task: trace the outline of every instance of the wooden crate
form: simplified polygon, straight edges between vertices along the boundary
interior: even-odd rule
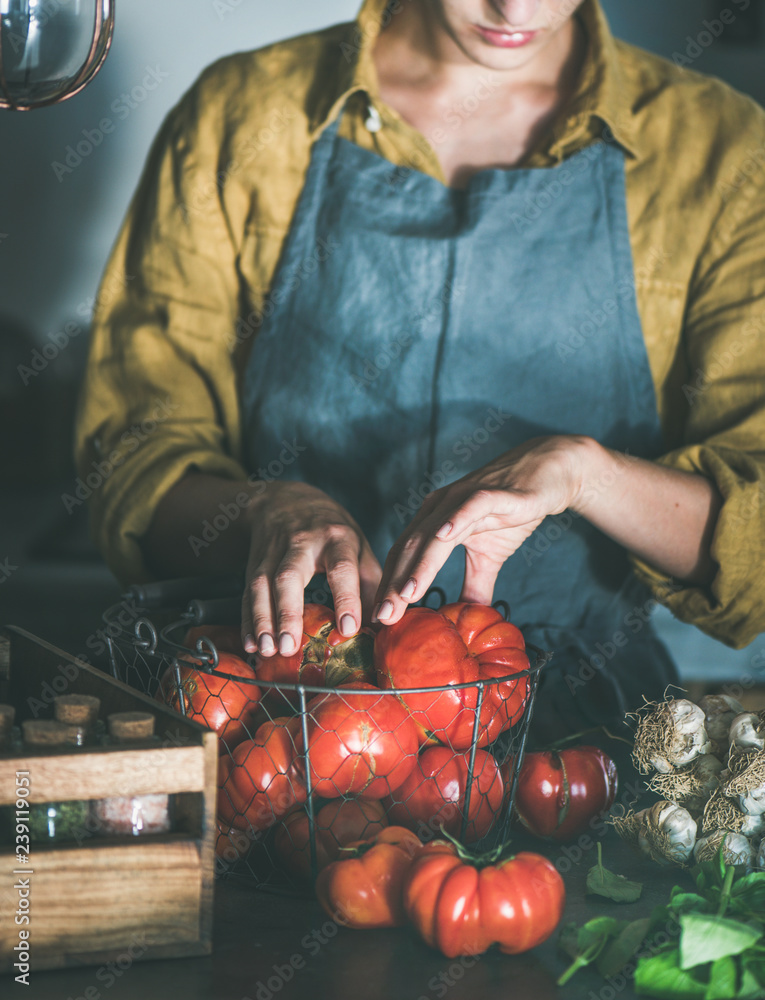
[[[96,695],[101,699],[101,718],[118,711],[150,711],[156,716],[157,745],[139,748],[97,746],[67,751],[30,751],[20,757],[0,756],[0,807],[16,803],[16,771],[27,770],[30,776],[29,803],[87,800],[116,795],[170,793],[175,796],[175,832],[153,837],[87,837],[71,845],[31,846],[29,864],[17,864],[15,847],[0,848],[0,970],[19,974],[15,966],[20,929],[29,930],[31,971],[84,964],[101,964],[116,960],[161,958],[206,954],[211,951],[217,749],[215,734],[21,629],[10,626],[0,631],[0,701],[16,705],[16,723],[32,717],[52,717],[52,694],[73,693]],[[14,923],[20,895],[13,884],[29,877],[30,922],[23,929]]]

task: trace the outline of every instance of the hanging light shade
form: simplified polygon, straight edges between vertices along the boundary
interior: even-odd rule
[[[97,73],[106,58],[113,36],[115,0],[0,0],[0,109],[27,110],[60,102],[80,92]]]

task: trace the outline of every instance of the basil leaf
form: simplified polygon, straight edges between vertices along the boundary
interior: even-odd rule
[[[577,944],[580,952],[590,947],[601,940],[613,935],[618,935],[624,927],[626,922],[609,917],[597,917],[589,921],[579,929],[577,940]]]
[[[728,956],[718,959],[712,964],[710,977],[705,994],[705,1000],[729,1000],[736,997],[737,971],[737,964],[734,958]]]
[[[596,966],[601,975],[606,978],[614,976],[621,971],[637,951],[648,933],[651,923],[651,917],[630,922],[613,941],[609,943],[599,955],[596,961]]]
[[[765,992],[765,958],[756,956],[750,959],[749,955],[744,955],[741,960],[742,968],[742,977],[738,992],[735,995],[738,1000],[761,1000]]]
[[[679,947],[681,968],[685,970],[728,956],[739,954],[750,947],[762,937],[763,932],[737,921],[711,915],[707,915],[691,912],[680,915],[681,933]]]
[[[647,958],[640,959],[635,970],[634,978],[635,992],[639,995],[676,1000],[704,1000],[707,985],[699,981],[691,973],[680,968],[678,947],[669,950]]]
[[[674,887],[670,905],[675,912],[680,913],[691,911],[702,912],[709,909],[709,905],[705,897],[691,892],[675,891],[679,887]]]
[[[636,901],[640,898],[643,887],[641,883],[628,880],[626,877],[613,873],[601,865],[597,864],[588,871],[586,882],[586,892],[604,897],[614,901],[627,903]]]

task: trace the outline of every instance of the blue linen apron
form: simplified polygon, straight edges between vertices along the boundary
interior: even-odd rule
[[[355,517],[381,562],[429,491],[459,478],[536,435],[585,434],[618,451],[652,459],[662,452],[662,435],[636,299],[626,208],[624,154],[618,146],[599,142],[552,168],[483,170],[472,176],[466,190],[455,190],[418,171],[400,168],[338,135],[339,115],[315,143],[304,186],[269,294],[269,307],[246,366],[242,403],[250,469],[268,466],[291,443],[294,462],[281,464],[283,478],[309,482],[329,494]],[[630,571],[625,551],[582,519],[567,513],[546,519],[501,569],[493,595],[509,602],[512,618],[530,641],[556,653],[540,684],[535,721],[536,737],[548,739],[601,724],[615,724],[646,697],[659,697],[678,675],[647,621],[653,603]],[[460,597],[465,551],[459,547],[435,579],[452,601]]]

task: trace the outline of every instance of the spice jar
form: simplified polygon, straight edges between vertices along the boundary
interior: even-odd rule
[[[92,802],[92,815],[99,832],[105,835],[131,835],[135,836],[168,832],[171,828],[170,796],[166,793],[109,797]],[[154,739],[155,719],[152,714],[141,712],[125,712],[109,715],[107,721],[110,741],[118,745],[129,746]]]
[[[14,728],[13,724],[15,716],[15,707],[11,705],[0,704],[0,753],[10,751],[12,747],[14,732]]]
[[[54,700],[54,719],[60,722],[81,727],[83,732],[83,743],[96,743],[99,726],[103,730],[103,725],[99,723],[100,699],[94,696],[75,694],[57,696]]]
[[[87,824],[89,812],[89,802],[80,800],[30,804],[28,820],[30,843],[39,844],[81,839]],[[40,749],[60,749],[83,745],[85,733],[83,726],[53,720],[27,720],[22,723],[24,745],[29,748]],[[30,791],[34,794],[34,764],[30,768]]]

